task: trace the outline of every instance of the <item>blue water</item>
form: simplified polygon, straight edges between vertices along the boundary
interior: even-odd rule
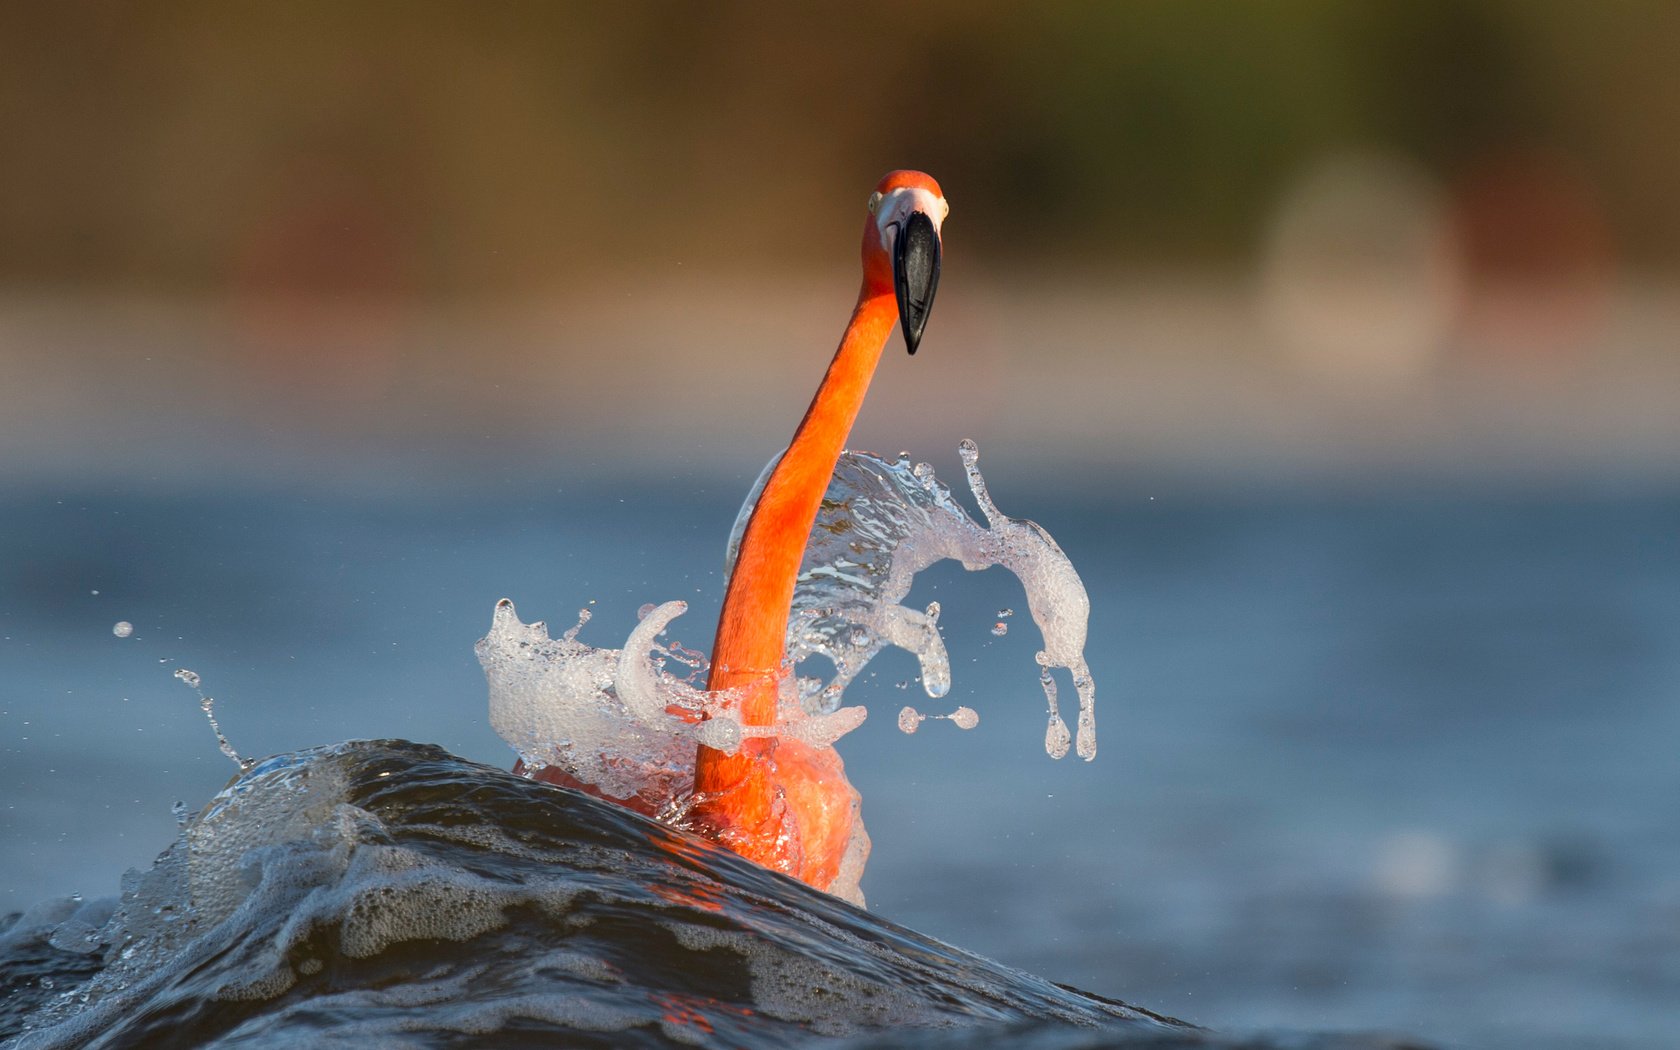
[[[1496,1047],[1669,1047],[1680,1036],[1680,489],[1654,484],[1171,487],[1119,477],[1077,496],[991,475],[1000,505],[1046,524],[1082,572],[1091,595],[1100,752],[1094,764],[1045,757],[1031,622],[1017,613],[1005,638],[991,636],[999,608],[1024,606],[1008,576],[941,567],[909,599],[940,599],[958,702],[980,711],[974,732],[934,722],[907,738],[892,723],[901,704],[942,710],[915,690],[913,661],[889,652],[847,697],[873,713],[842,745],[876,848],[863,884],[875,914],[1054,980],[1220,1028],[1397,1029],[1453,1044]],[[558,624],[595,599],[585,641],[618,646],[645,602],[687,598],[679,640],[704,646],[721,590],[722,544],[745,484],[680,478],[649,485],[474,481],[423,492],[370,481],[369,490],[10,489],[0,502],[0,913],[73,892],[113,895],[123,868],[146,865],[176,834],[170,802],[199,806],[233,774],[175,668],[198,671],[236,748],[256,756],[354,737],[408,737],[499,766],[512,758],[486,725],[483,683],[471,650],[500,596]],[[132,639],[110,634],[118,619],[136,624]]]

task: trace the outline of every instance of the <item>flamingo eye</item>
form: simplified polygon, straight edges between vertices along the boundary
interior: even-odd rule
[[[878,207],[883,197],[882,193],[876,191],[871,194],[867,203],[868,212],[873,216],[876,212]]]

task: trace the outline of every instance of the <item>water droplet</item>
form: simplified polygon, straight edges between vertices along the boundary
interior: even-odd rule
[[[573,642],[583,627],[588,623],[592,616],[591,610],[586,607],[579,610],[577,623],[562,634],[561,640],[567,642]],[[546,625],[540,620],[531,625],[532,630],[540,630],[546,634]],[[593,605],[595,600],[591,600],[589,604]]]
[[[975,728],[979,721],[977,712],[965,706],[958,706],[947,718],[961,729],[968,730]]]
[[[189,813],[188,808],[184,801],[178,800],[171,805],[171,811],[175,819],[178,826],[184,826],[188,819]]]
[[[1000,619],[1006,619],[1014,615],[1014,609],[1007,607],[997,610],[996,616]]]
[[[636,615],[638,620],[646,619],[644,618],[656,608],[658,604],[649,602],[642,605],[638,608]]]
[[[131,636],[133,632],[133,625],[127,621],[117,621],[112,628],[112,633],[118,638],[127,638]]]
[[[1045,741],[1045,747],[1047,754],[1054,759],[1061,759],[1066,755],[1069,749],[1071,738],[1067,725],[1059,715],[1051,715],[1048,723]]]
[[[900,711],[897,722],[899,729],[906,734],[914,734],[924,719],[922,715],[912,707],[906,706]]]
[[[184,683],[191,688],[196,689],[200,688],[201,684],[201,677],[195,672],[189,669],[181,668],[174,671],[174,677]]]
[[[1008,625],[1001,621],[997,621],[993,626],[990,633],[994,636],[999,637],[1007,636],[1008,630]]]
[[[732,755],[739,750],[745,735],[744,728],[737,719],[727,716],[720,716],[707,719],[698,724],[694,732],[695,739],[703,745]]]

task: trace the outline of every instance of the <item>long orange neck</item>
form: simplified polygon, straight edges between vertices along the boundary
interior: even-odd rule
[[[866,284],[827,372],[792,441],[766,483],[744,531],[720,615],[709,682],[710,690],[741,689],[743,696],[738,715],[744,725],[772,725],[776,719],[776,685],[784,655],[785,637],[798,570],[820,503],[897,316],[892,290],[873,290]],[[696,788],[701,791],[716,790],[739,779],[741,764],[753,761],[746,750],[731,757],[702,746],[697,767]]]

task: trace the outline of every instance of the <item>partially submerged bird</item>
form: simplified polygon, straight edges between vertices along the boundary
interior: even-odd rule
[[[831,363],[790,444],[767,477],[743,532],[721,611],[707,689],[747,732],[733,753],[698,745],[689,825],[743,856],[827,891],[847,868],[860,868],[868,847],[858,815],[859,799],[834,748],[773,731],[755,734],[752,729],[777,726],[781,683],[787,675],[785,639],[800,564],[825,491],[895,323],[901,327],[907,350],[914,355],[923,335],[941,271],[941,226],[949,208],[935,179],[918,171],[896,170],[883,177],[869,196],[862,238],[862,281],[857,301]],[[552,765],[534,771],[538,779],[615,798]],[[651,806],[639,799],[615,799],[651,815]]]
[[[895,321],[900,324],[908,352],[916,353],[938,283],[941,255],[940,227],[949,208],[935,180],[921,172],[901,170],[886,174],[870,196],[862,241],[862,283],[855,307],[830,366],[790,444],[767,479],[744,531],[721,611],[708,688],[742,692],[738,716],[743,725],[772,725],[776,717],[786,632],[800,562],[822,499]],[[840,870],[857,825],[858,800],[836,751],[787,737],[751,738],[732,756],[701,745],[697,761],[695,817],[721,842],[744,856],[821,888],[828,887]]]

